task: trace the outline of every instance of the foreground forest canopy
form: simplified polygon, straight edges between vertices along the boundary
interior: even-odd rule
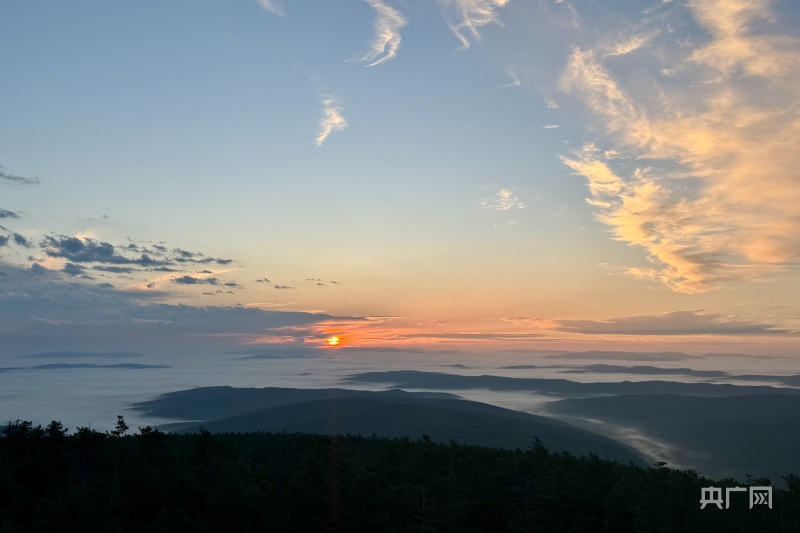
[[[713,480],[660,463],[647,468],[605,460],[595,455],[576,457],[566,453],[552,453],[532,434],[529,449],[515,450],[435,443],[425,434],[418,439],[315,435],[296,433],[228,433],[166,434],[146,426],[132,433],[120,416],[115,431],[103,433],[83,427],[71,434],[56,420],[44,428],[19,420],[7,424],[0,439],[0,532],[39,530],[64,531],[561,531],[760,531],[779,532],[800,531],[800,476],[788,473],[773,490],[773,506],[749,508],[746,493],[734,491],[730,509],[700,508],[701,488],[777,484],[766,479]]]

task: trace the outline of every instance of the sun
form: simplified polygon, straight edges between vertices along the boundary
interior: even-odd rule
[[[340,338],[336,336],[331,336],[326,339],[327,344],[330,346],[338,346],[340,343]]]

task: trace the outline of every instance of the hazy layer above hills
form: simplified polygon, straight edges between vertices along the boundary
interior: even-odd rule
[[[800,386],[800,374],[788,375],[746,374],[735,374],[718,370],[697,370],[689,368],[680,368],[660,367],[645,365],[630,366],[599,364],[572,366],[567,368],[552,366],[538,367],[534,365],[515,365],[502,367],[502,369],[513,369],[562,368],[559,372],[566,374],[604,374],[657,375],[685,376],[708,379],[726,379],[742,381],[761,381],[772,382],[789,386]]]
[[[301,402],[349,397],[363,398],[400,397],[443,399],[461,399],[457,395],[446,393],[411,393],[400,390],[381,391],[377,392],[331,388],[317,389],[279,388],[274,387],[260,388],[238,388],[227,386],[205,387],[166,393],[153,400],[134,404],[133,408],[141,411],[150,416],[188,420],[214,420],[261,409]]]
[[[16,356],[22,358],[51,359],[95,358],[115,359],[130,358],[136,358],[145,357],[145,354],[137,352],[102,352],[80,351],[58,351],[54,352],[47,352]]]
[[[511,448],[527,448],[537,436],[549,450],[566,451],[575,455],[595,454],[625,462],[632,461],[643,465],[642,456],[632,449],[613,440],[560,421],[460,399],[451,395],[432,393],[411,393],[397,390],[380,392],[354,391],[339,389],[239,389],[228,387],[209,387],[169,393],[156,400],[135,404],[135,408],[154,416],[201,420],[203,422],[172,424],[161,428],[172,431],[197,431],[201,425],[213,432],[292,431],[329,434],[336,433],[418,438],[427,433],[433,441]]]
[[[93,368],[116,369],[134,370],[143,369],[158,369],[171,368],[166,365],[155,365],[128,363],[108,364],[70,363],[53,363],[49,364],[44,364],[27,367],[0,367],[0,373],[21,370],[52,370],[75,369],[88,369]]]
[[[570,416],[569,420],[593,421],[584,427],[604,428],[605,435],[621,435],[632,429],[668,445],[674,460],[681,466],[690,467],[714,476],[733,476],[742,477],[747,474],[770,477],[773,482],[779,482],[781,475],[800,470],[800,396],[785,394],[769,394],[720,397],[707,397],[668,395],[624,395],[583,399],[568,399],[550,403],[545,406],[546,412],[561,416]]]
[[[591,351],[571,352],[561,352],[543,355],[543,358],[565,360],[580,360],[593,359],[605,361],[610,360],[645,361],[679,361],[693,359],[699,359],[703,356],[692,355],[681,352],[630,352],[589,350]]]
[[[563,379],[541,378],[518,378],[486,375],[470,376],[410,370],[370,372],[355,374],[344,380],[351,382],[391,384],[398,388],[457,390],[480,388],[498,391],[527,391],[559,395],[657,394],[674,394],[708,396],[724,396],[750,394],[800,394],[800,389],[713,383],[691,383],[667,381],[607,382],[582,383]]]

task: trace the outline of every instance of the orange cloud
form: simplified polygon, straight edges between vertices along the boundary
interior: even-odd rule
[[[710,32],[708,40],[695,45],[667,41],[638,43],[642,46],[658,46],[659,53],[647,58],[661,63],[652,72],[670,72],[670,78],[652,77],[643,84],[639,67],[636,78],[612,69],[600,52],[605,48],[573,50],[560,82],[565,91],[579,95],[612,137],[606,152],[616,154],[612,160],[591,143],[561,161],[587,179],[590,195],[587,201],[597,208],[597,219],[611,228],[615,239],[643,247],[654,266],[628,270],[635,277],[657,280],[682,293],[704,292],[729,283],[761,279],[800,263],[800,173],[800,152],[791,146],[800,135],[800,39],[754,31],[754,25],[772,19],[768,1],[718,0],[688,3],[691,15]]]

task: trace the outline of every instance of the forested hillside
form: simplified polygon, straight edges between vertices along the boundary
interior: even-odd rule
[[[734,492],[730,509],[700,508],[701,488],[770,484],[768,480],[709,480],[691,471],[678,471],[660,463],[649,468],[620,464],[592,456],[579,458],[565,453],[552,453],[532,434],[530,448],[513,450],[435,443],[426,436],[389,439],[366,436],[326,436],[295,433],[188,434],[166,434],[148,427],[131,434],[120,416],[116,431],[102,433],[80,427],[71,435],[56,421],[44,428],[20,420],[7,425],[0,440],[0,531],[418,531],[624,531],[681,532],[758,531],[779,532],[800,531],[800,476],[786,474],[785,489],[774,488],[772,510],[763,505],[749,509],[745,492]]]

